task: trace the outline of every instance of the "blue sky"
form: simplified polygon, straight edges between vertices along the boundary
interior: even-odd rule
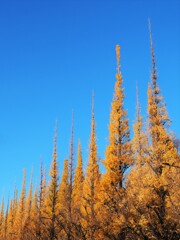
[[[91,97],[93,88],[95,93],[95,115],[96,119],[98,150],[99,156],[103,159],[104,152],[108,137],[108,128],[110,108],[115,80],[116,65],[115,44],[121,44],[121,69],[124,81],[125,93],[125,103],[131,128],[135,117],[135,90],[137,81],[139,88],[139,96],[144,118],[147,111],[147,84],[150,79],[151,67],[151,60],[149,44],[148,16],[151,20],[158,73],[158,82],[163,94],[172,123],[171,129],[180,137],[180,130],[179,126],[180,118],[180,48],[179,44],[180,40],[180,2],[175,0],[119,1],[23,1],[7,1],[0,2],[0,139],[0,199],[3,194],[7,196],[9,191],[13,193],[14,181],[20,189],[23,168],[27,169],[28,181],[32,168],[34,168],[34,184],[38,183],[40,159],[41,155],[48,172],[51,160],[55,122],[57,118],[59,123],[58,142],[58,154],[60,173],[62,173],[63,158],[68,158],[72,108],[75,115],[75,147],[79,137],[82,143],[84,162],[87,160],[88,146],[90,131],[91,107]]]

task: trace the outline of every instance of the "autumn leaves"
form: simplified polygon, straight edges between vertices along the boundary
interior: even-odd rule
[[[84,171],[81,145],[79,140],[78,147],[77,165],[74,170],[74,130],[72,126],[72,135],[70,147],[70,158],[64,160],[64,168],[62,176],[59,181],[59,174],[57,152],[57,129],[55,130],[53,156],[50,172],[50,182],[46,183],[46,175],[42,167],[39,187],[33,192],[33,185],[32,181],[27,198],[25,187],[25,175],[23,181],[22,190],[19,198],[15,189],[14,199],[11,199],[6,211],[4,211],[4,203],[2,202],[0,217],[0,239],[17,240],[32,240],[36,239],[51,240],[57,239],[70,240],[100,240],[139,239],[174,240],[179,238],[180,231],[178,210],[179,188],[180,183],[179,172],[179,154],[173,143],[173,139],[168,130],[169,122],[167,111],[158,87],[155,62],[155,56],[151,36],[152,72],[152,80],[148,88],[148,114],[145,126],[141,114],[139,101],[137,101],[137,111],[133,139],[130,139],[130,131],[127,113],[124,107],[124,95],[123,81],[120,69],[120,45],[116,46],[117,67],[116,80],[110,116],[109,129],[109,142],[105,151],[105,158],[102,162],[105,167],[105,172],[100,172],[97,149],[95,122],[94,103],[92,109],[91,131],[89,143],[88,165]]]

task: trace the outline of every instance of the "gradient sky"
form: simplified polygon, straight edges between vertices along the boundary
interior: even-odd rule
[[[125,106],[127,110],[131,129],[135,116],[136,82],[138,82],[140,101],[144,118],[146,117],[147,107],[147,86],[150,79],[151,67],[148,26],[148,16],[151,20],[158,73],[158,82],[166,102],[169,115],[172,121],[171,129],[180,137],[180,43],[180,1],[173,0],[152,0],[140,1],[136,0],[112,1],[89,1],[72,0],[66,1],[47,1],[43,0],[29,1],[0,1],[0,141],[0,200],[3,194],[7,197],[8,193],[12,193],[15,181],[18,188],[21,188],[22,169],[27,168],[27,181],[34,167],[34,184],[38,184],[40,160],[41,156],[49,174],[53,145],[53,133],[57,117],[59,122],[58,139],[58,157],[60,170],[62,174],[63,159],[69,155],[69,142],[71,130],[71,114],[73,108],[75,116],[75,147],[79,137],[82,143],[84,161],[87,162],[88,144],[90,132],[91,108],[91,97],[93,88],[95,93],[95,112],[97,132],[98,151],[99,157],[103,158],[108,136],[108,129],[110,105],[112,99],[115,80],[116,66],[115,47],[117,43],[121,45],[121,69],[124,81],[125,93]]]

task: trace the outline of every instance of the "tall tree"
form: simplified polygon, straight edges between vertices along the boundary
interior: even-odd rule
[[[44,219],[45,207],[46,191],[46,173],[44,168],[43,170],[43,164],[41,159],[40,170],[40,181],[39,192],[37,197],[37,215],[38,215],[36,219],[37,219],[37,226],[36,230],[37,234],[37,239],[43,239],[44,234],[45,230],[45,223]],[[35,210],[36,208],[36,207],[34,208]]]
[[[52,158],[50,173],[51,180],[49,185],[46,203],[46,211],[47,225],[46,225],[48,232],[48,236],[50,240],[58,239],[57,238],[57,218],[58,208],[57,210],[58,204],[58,182],[59,178],[58,169],[57,150],[57,123],[56,125],[54,139],[53,160]]]
[[[14,239],[17,233],[17,229],[18,225],[17,227],[18,210],[18,192],[16,188],[16,186],[15,184],[14,191],[14,196],[11,200],[10,203],[10,207],[8,220],[9,224],[9,238],[12,240]]]
[[[152,143],[152,152],[154,156],[151,160],[151,165],[153,169],[160,177],[161,173],[162,175],[163,165],[166,164],[172,165],[176,159],[177,155],[177,151],[175,147],[171,137],[168,132],[168,129],[170,125],[170,120],[167,114],[166,106],[165,106],[163,98],[160,94],[160,90],[157,84],[157,78],[155,58],[154,49],[152,40],[152,36],[151,27],[150,30],[150,41],[152,61],[152,74],[151,76],[152,80],[148,87],[148,112],[149,130]]]
[[[111,105],[110,122],[109,127],[109,144],[106,149],[106,155],[104,163],[106,170],[105,178],[106,178],[108,183],[116,188],[123,188],[123,176],[125,172],[131,164],[131,154],[130,135],[129,126],[127,117],[127,113],[124,108],[124,89],[122,86],[123,81],[122,76],[120,70],[120,46],[118,45],[116,46],[117,66],[117,70],[115,88],[114,96],[113,101]]]
[[[82,197],[83,193],[83,187],[84,177],[83,168],[82,153],[81,144],[79,140],[78,145],[78,153],[77,166],[75,172],[74,182],[73,191],[73,199],[74,207],[78,209],[81,204]]]
[[[24,231],[24,238],[27,239],[29,238],[30,240],[31,230],[32,214],[32,208],[33,192],[33,181],[31,176],[31,178],[30,185],[28,194],[26,202],[25,216]]]
[[[9,205],[10,197],[8,197],[8,202],[6,208],[5,216],[4,223],[4,239],[7,239],[8,238],[9,224],[8,220],[9,216]]]
[[[157,76],[155,58],[152,36],[151,27],[149,22],[150,40],[151,51],[152,61],[152,74],[151,76],[152,80],[149,86],[148,91],[148,111],[149,131],[151,139],[152,144],[150,148],[150,153],[149,164],[153,172],[154,176],[154,183],[152,187],[153,193],[153,197],[152,201],[149,205],[151,210],[151,214],[152,220],[151,222],[154,236],[160,239],[171,239],[172,236],[168,234],[174,233],[172,229],[176,227],[169,224],[167,212],[167,203],[169,199],[170,189],[166,186],[170,186],[173,182],[169,183],[170,177],[169,173],[176,170],[171,167],[176,164],[178,160],[178,155],[177,150],[174,145],[172,138],[168,132],[168,128],[170,124],[170,121],[167,115],[167,111],[157,83]],[[158,226],[158,229],[155,227]]]
[[[63,239],[68,239],[69,235],[69,197],[69,169],[68,167],[69,163],[67,159],[65,159],[64,162],[64,168],[60,185],[59,186],[59,191],[58,195],[59,203],[59,213],[58,222],[61,229],[60,236]]]
[[[27,240],[32,239],[32,240],[35,239],[39,240],[42,239],[46,239],[46,234],[42,235],[42,231],[40,236],[39,231],[39,215],[38,198],[38,189],[35,189],[32,200],[31,214],[30,229],[31,230],[27,239]]]
[[[25,220],[26,204],[26,171],[24,168],[24,174],[23,178],[22,187],[21,193],[18,205],[18,209],[17,224],[18,235],[17,239],[22,240],[24,239],[24,228]]]
[[[13,228],[14,220],[13,205],[13,199],[11,199],[10,202],[9,212],[8,217],[8,235],[10,236],[7,236],[11,239],[12,238]]]
[[[105,216],[102,227],[101,227],[107,237],[111,239],[115,239],[124,238],[121,234],[123,230],[125,221],[124,217],[123,212],[125,213],[125,209],[122,209],[122,199],[124,192],[123,183],[124,175],[126,171],[132,163],[132,159],[130,137],[130,133],[128,121],[127,117],[127,113],[124,108],[124,89],[122,85],[123,81],[122,76],[120,70],[120,46],[117,44],[116,48],[117,66],[116,81],[115,85],[113,101],[111,105],[110,121],[109,128],[109,143],[106,149],[105,156],[104,165],[106,169],[106,173],[102,177],[101,187],[102,201],[102,212]],[[110,221],[110,224],[107,222]],[[119,224],[116,223],[119,222]]]
[[[92,103],[92,110],[91,131],[89,147],[88,166],[87,164],[86,174],[83,187],[83,198],[84,218],[84,227],[86,231],[87,238],[85,239],[89,239],[93,240],[96,239],[97,223],[97,208],[98,204],[97,194],[99,189],[100,179],[100,174],[98,162],[97,149],[96,137],[95,126],[94,105],[94,96],[93,94]]]
[[[72,113],[72,126],[71,131],[70,148],[69,161],[67,160],[65,160],[64,165],[64,172],[62,177],[62,181],[60,185],[59,193],[60,209],[60,215],[64,216],[61,224],[59,220],[59,222],[60,226],[62,223],[63,229],[64,227],[65,235],[67,240],[71,240],[72,238],[72,196],[74,180],[74,113]],[[68,165],[68,170],[67,167],[67,163]],[[67,178],[68,176],[68,180]]]
[[[73,233],[74,239],[82,239],[83,232],[83,228],[81,220],[81,212],[83,196],[83,191],[84,177],[83,168],[82,153],[80,140],[79,139],[78,146],[78,154],[77,165],[75,171],[74,184],[73,188],[72,197],[73,205],[72,203],[73,211],[73,229],[74,227]]]
[[[71,133],[70,148],[69,165],[69,193],[68,208],[67,231],[67,240],[71,240],[72,238],[72,196],[74,180],[74,112],[72,112],[72,128]]]

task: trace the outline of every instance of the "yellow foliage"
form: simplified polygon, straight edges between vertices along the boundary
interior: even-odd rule
[[[13,198],[9,200],[5,210],[3,199],[0,209],[0,240],[57,240],[61,239],[74,240],[145,240],[177,240],[180,235],[179,213],[180,185],[180,156],[175,146],[173,139],[168,129],[170,124],[166,108],[157,83],[155,56],[151,37],[152,67],[152,80],[148,88],[148,128],[145,129],[140,111],[140,106],[137,100],[136,119],[134,125],[134,135],[131,141],[127,113],[124,107],[124,94],[123,81],[120,69],[120,46],[116,45],[117,67],[116,80],[113,99],[111,106],[109,129],[109,142],[106,148],[104,161],[105,171],[101,176],[98,158],[95,126],[94,107],[93,101],[88,161],[86,172],[83,174],[83,163],[81,146],[78,142],[78,153],[77,166],[74,173],[73,165],[74,153],[73,137],[74,133],[73,126],[70,150],[70,161],[64,159],[64,168],[60,184],[57,154],[57,126],[55,132],[53,153],[50,171],[50,181],[46,185],[46,176],[41,165],[40,185],[33,193],[33,185],[32,180],[26,197],[26,176],[24,172],[21,193],[19,199],[16,188]]]

